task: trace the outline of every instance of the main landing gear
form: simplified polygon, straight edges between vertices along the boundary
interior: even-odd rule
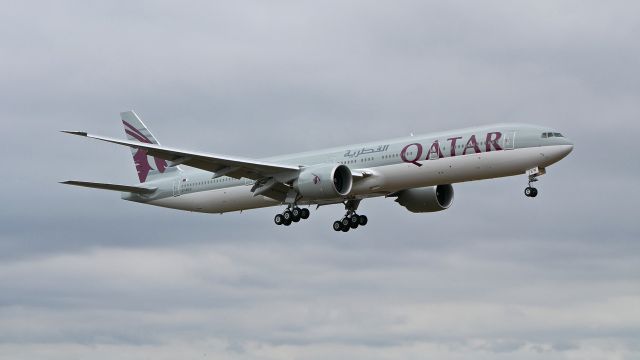
[[[333,223],[333,229],[336,231],[348,232],[351,229],[355,229],[359,226],[364,226],[368,223],[368,219],[366,215],[359,215],[352,211],[348,211],[342,219],[338,220]]]
[[[289,206],[282,214],[278,214],[274,217],[274,221],[276,225],[283,225],[288,226],[292,224],[292,222],[298,223],[301,219],[303,220],[309,218],[310,214],[309,209],[305,208],[300,208],[296,206]]]
[[[359,204],[360,200],[349,200],[345,202],[345,208],[347,211],[345,215],[342,219],[338,220],[333,223],[333,229],[336,231],[348,232],[351,229],[355,229],[359,226],[365,226],[368,222],[368,218],[364,215],[359,215],[355,213]]]

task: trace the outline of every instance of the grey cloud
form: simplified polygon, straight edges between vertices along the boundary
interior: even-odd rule
[[[237,2],[225,4],[201,1],[178,6],[170,2],[120,1],[98,4],[61,1],[52,3],[23,2],[5,5],[0,23],[0,85],[4,188],[0,219],[0,351],[14,358],[142,358],[209,357],[234,359],[281,358],[463,358],[484,359],[517,358],[633,358],[638,356],[639,229],[636,220],[638,167],[632,151],[640,119],[637,5],[619,2],[394,2],[374,4],[367,2]],[[575,151],[540,180],[541,195],[534,202],[521,196],[526,179],[519,177],[455,185],[456,199],[452,208],[440,214],[412,215],[389,199],[372,199],[361,204],[372,223],[358,232],[335,236],[329,225],[343,211],[338,207],[321,207],[306,224],[286,229],[272,226],[273,208],[223,215],[192,214],[122,202],[115,194],[66,187],[56,182],[70,178],[127,183],[136,180],[128,150],[58,134],[60,129],[80,129],[111,136],[122,136],[117,112],[135,107],[162,143],[200,150],[256,157],[509,120],[554,126],[576,142]]]

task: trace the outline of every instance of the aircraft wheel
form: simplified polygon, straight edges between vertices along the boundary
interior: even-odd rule
[[[302,208],[300,213],[300,217],[303,219],[308,219],[310,215],[310,213],[309,209],[306,208]]]
[[[291,219],[287,219],[285,218],[283,222],[283,225],[287,226],[291,225],[292,221]]]
[[[358,216],[359,220],[359,225],[364,226],[368,223],[368,219],[366,215],[360,215]]]
[[[350,226],[348,225],[346,226],[342,226],[342,229],[341,227],[342,232],[348,232],[350,230]]]
[[[355,214],[349,219],[350,221],[350,227],[354,229],[358,227],[359,223],[359,216]]]
[[[333,224],[333,229],[336,231],[340,231],[342,228],[342,223],[339,221],[335,221]]]
[[[283,215],[284,219],[290,222],[291,222],[293,215],[291,211],[287,210],[283,213]]]
[[[536,188],[532,188],[532,193],[531,191],[530,197],[536,197],[538,193],[538,190]]]
[[[284,219],[283,215],[279,214],[277,214],[274,219],[275,224],[278,225],[282,225],[284,223]]]
[[[301,209],[297,207],[294,207],[291,211],[292,214],[294,218],[296,217],[300,218],[301,216]]]
[[[532,197],[533,189],[532,187],[526,187],[524,191],[525,196],[530,197]]]
[[[292,221],[297,223],[297,221],[298,223],[301,219],[300,215],[296,216],[297,215],[292,215]]]
[[[345,227],[350,227],[350,219],[346,217],[344,217],[344,218],[340,220],[342,226]]]

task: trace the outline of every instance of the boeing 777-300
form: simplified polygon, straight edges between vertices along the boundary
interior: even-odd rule
[[[120,113],[127,140],[93,135],[78,131],[63,132],[130,147],[140,184],[125,185],[79,181],[63,181],[64,184],[119,191],[123,199],[146,204],[194,212],[223,213],[272,206],[284,206],[284,210],[273,217],[276,224],[287,226],[309,217],[311,205],[343,204],[347,213],[333,224],[333,230],[346,232],[367,224],[367,217],[356,213],[361,200],[381,196],[393,198],[409,211],[417,213],[441,211],[451,207],[454,193],[452,184],[463,182],[526,174],[529,185],[523,190],[527,197],[535,198],[539,191],[531,185],[551,165],[566,157],[573,149],[573,143],[556,130],[539,126],[520,124],[497,124],[338,147],[321,150],[255,159],[178,149],[161,145],[133,111]]]

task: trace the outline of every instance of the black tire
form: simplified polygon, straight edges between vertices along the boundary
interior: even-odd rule
[[[291,211],[287,210],[283,213],[283,215],[284,219],[290,222],[291,222],[293,216]]]
[[[359,215],[359,225],[364,226],[368,223],[368,219],[366,215]]]
[[[530,196],[532,197],[536,197],[538,194],[538,190],[536,188],[532,188],[532,191]]]
[[[341,231],[342,229],[342,225],[340,221],[335,221],[333,224],[333,229],[336,231]]]
[[[345,217],[339,221],[341,222],[341,223],[343,227],[350,227],[350,220],[346,217]]]
[[[284,219],[283,225],[287,226],[291,225],[292,221],[289,219],[290,220]]]
[[[350,230],[350,226],[342,226],[342,232],[348,232]]]
[[[310,213],[309,209],[305,208],[302,208],[301,211],[301,216],[300,214],[301,219],[308,219],[310,215]]]
[[[298,215],[299,216],[293,215],[292,216],[292,221],[297,223],[298,222],[300,221],[301,217]]]
[[[354,214],[350,219],[350,227],[353,229],[357,228],[359,225],[359,216]]]
[[[284,218],[281,214],[277,214],[274,219],[275,224],[278,225],[282,225],[284,222]]]
[[[296,218],[297,216],[298,220],[301,216],[301,209],[297,207],[296,207],[292,209],[291,212],[294,218]]]
[[[533,192],[531,187],[526,187],[524,191],[525,196],[530,197],[531,197]]]

